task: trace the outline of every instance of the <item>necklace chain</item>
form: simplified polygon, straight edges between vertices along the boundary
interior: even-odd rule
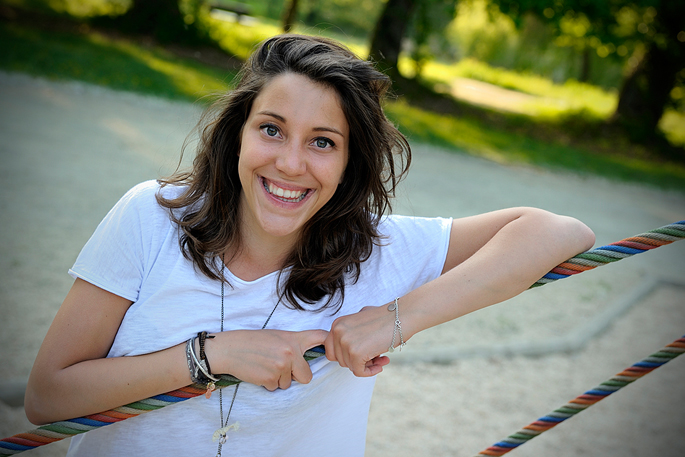
[[[235,387],[229,409],[225,419],[223,417],[223,399],[222,393],[223,389],[219,389],[220,424],[220,429],[215,433],[219,432],[220,436],[216,457],[221,457],[222,447],[226,440],[226,435],[229,428],[233,428],[237,429],[237,423],[229,427],[228,423],[240,383],[237,383]],[[221,332],[224,332],[224,319],[225,273],[225,255],[222,255],[221,286]],[[261,328],[263,330],[268,324],[276,310],[280,301],[280,299],[274,307],[265,322]]]

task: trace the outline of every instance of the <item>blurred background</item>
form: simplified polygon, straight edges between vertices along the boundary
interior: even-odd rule
[[[370,57],[392,77],[397,98],[387,104],[388,114],[411,139],[505,163],[524,163],[685,190],[685,2],[661,0],[553,0],[258,0],[241,2],[214,0],[0,0],[0,70],[26,73],[56,79],[73,79],[124,90],[174,99],[207,102],[206,95],[227,90],[238,67],[259,41],[284,31],[330,36],[343,42],[363,58]]]
[[[393,79],[395,96],[385,103],[386,113],[410,139],[414,155],[411,173],[402,185],[395,208],[401,214],[460,217],[511,206],[535,206],[580,218],[596,232],[598,246],[685,218],[685,2],[660,0],[423,0],[262,0],[250,2],[179,0],[0,0],[0,239],[0,438],[30,429],[22,408],[24,387],[38,348],[72,281],[66,271],[105,213],[131,185],[174,171],[182,144],[213,94],[228,91],[242,62],[260,41],[285,31],[331,37],[343,42],[362,58],[371,58]],[[524,295],[416,336],[402,354],[378,380],[371,411],[366,455],[467,456],[503,437],[682,335],[685,327],[685,241]],[[515,451],[520,456],[681,456],[684,444],[685,361],[678,359],[560,428]],[[583,347],[559,349],[558,341],[591,325],[612,309],[621,309],[596,336],[584,338]],[[536,357],[489,350],[525,343],[549,349]],[[431,348],[454,355],[452,363],[437,364],[414,361]],[[30,452],[36,456],[64,456],[68,442],[61,442]],[[184,161],[192,160],[192,138]]]

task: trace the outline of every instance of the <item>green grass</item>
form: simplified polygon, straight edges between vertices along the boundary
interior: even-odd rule
[[[574,172],[580,174],[594,174],[621,181],[640,182],[659,187],[685,191],[685,166],[678,164],[667,164],[636,158],[631,158],[616,154],[596,153],[561,143],[548,143],[485,125],[473,119],[444,116],[418,109],[400,101],[387,104],[385,108],[387,114],[411,140],[433,144],[504,164],[524,164]],[[617,146],[622,141],[617,140]]]
[[[4,46],[0,54],[0,69],[26,73],[56,79],[75,79],[112,88],[175,99],[194,101],[208,94],[225,91],[234,75],[224,70],[204,66],[193,60],[183,59],[159,47],[141,45],[130,40],[116,39],[85,29],[79,32],[55,31],[49,32],[25,26],[0,22],[0,39]],[[530,138],[511,129],[496,128],[471,118],[440,115],[418,109],[398,100],[385,105],[388,115],[412,141],[429,143],[507,164],[526,164],[573,171],[582,174],[595,174],[614,179],[644,183],[685,192],[685,165],[658,163],[638,158],[633,158],[607,153],[590,152],[589,148],[576,147],[560,139],[547,142]],[[246,56],[256,43],[279,30],[273,25],[263,24],[253,27],[225,24],[215,25],[214,32],[221,43],[237,55]],[[365,54],[363,43],[357,42],[350,46],[361,55]],[[614,149],[620,150],[625,141],[617,139]],[[682,120],[675,117],[673,121],[676,125]],[[520,122],[534,122],[522,117]]]
[[[208,19],[211,38],[218,42],[222,49],[243,60],[247,58],[258,43],[282,32],[280,22],[265,19],[245,24],[220,20],[218,16],[213,16]],[[343,42],[352,51],[363,59],[368,55],[368,43],[361,39],[344,35],[332,27],[328,28],[305,27],[295,29],[292,33],[297,33],[324,36]]]
[[[207,94],[226,90],[234,74],[201,65],[192,60],[182,59],[160,48],[152,47],[148,48],[124,39],[112,39],[94,32],[73,33],[65,32],[51,32],[0,22],[0,40],[3,44],[3,49],[0,53],[0,68],[7,71],[21,72],[53,79],[73,79],[121,90],[143,93],[167,98],[194,101]]]
[[[497,68],[472,59],[464,59],[454,64],[449,64],[433,61],[426,64],[422,76],[429,82],[446,91],[456,78],[468,78],[492,84],[500,87],[535,96],[536,100],[527,103],[520,109],[534,121],[564,123],[568,118],[579,117],[596,121],[606,120],[612,115],[617,105],[618,95],[617,90],[606,90],[594,85],[569,80],[563,84],[557,84],[546,78],[530,74],[524,74],[501,68]],[[667,109],[660,123],[659,127],[671,143],[685,147],[685,113]],[[411,73],[414,65],[407,59],[402,59],[400,67],[406,73]]]
[[[453,79],[460,77],[478,80],[516,91],[540,97],[541,101],[533,107],[533,117],[549,118],[555,114],[559,115],[582,111],[589,113],[599,118],[607,118],[615,108],[617,100],[617,95],[615,91],[606,91],[599,87],[570,80],[563,84],[555,84],[549,79],[534,75],[518,73],[510,70],[492,67],[484,63],[471,59],[464,59],[457,63],[449,65],[438,62],[430,62],[425,66],[424,77],[433,83],[449,85]]]

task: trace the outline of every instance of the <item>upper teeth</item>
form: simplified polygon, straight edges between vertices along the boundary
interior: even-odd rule
[[[297,199],[301,197],[304,193],[304,191],[288,190],[276,186],[272,183],[268,183],[268,188],[269,192],[279,197],[290,199]]]

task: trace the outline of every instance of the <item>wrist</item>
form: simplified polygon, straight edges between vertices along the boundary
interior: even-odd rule
[[[233,332],[229,331],[224,332],[209,334],[205,342],[204,351],[207,359],[210,363],[212,372],[216,375],[225,374],[229,373],[230,362],[227,358],[229,353],[222,348],[230,348],[231,346],[230,339],[228,342],[227,340]]]
[[[387,305],[386,309],[390,312],[394,314],[394,318],[392,338],[391,342],[388,349],[388,352],[394,352],[395,348],[399,347],[400,352],[406,344],[403,333],[399,310],[400,306],[399,302],[399,298],[395,298],[395,300],[388,305]]]

